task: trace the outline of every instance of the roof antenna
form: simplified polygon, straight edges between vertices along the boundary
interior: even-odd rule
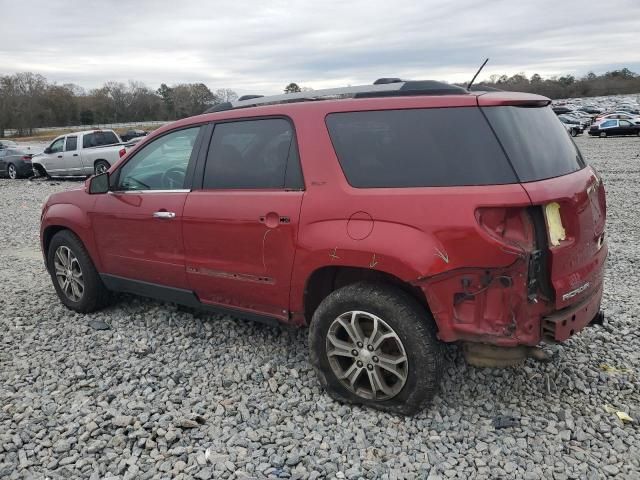
[[[476,73],[466,87],[469,92],[470,90],[470,89],[475,80],[489,60],[489,58],[486,58],[485,60],[477,71]]]

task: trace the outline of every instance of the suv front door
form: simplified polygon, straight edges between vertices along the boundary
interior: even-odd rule
[[[103,268],[101,273],[178,288],[186,288],[182,222],[183,207],[190,187],[191,170],[200,140],[199,135],[201,127],[197,126],[168,133],[155,139],[136,152],[114,172],[110,179],[111,186],[109,193],[98,196],[92,214],[92,221],[95,238]]]
[[[184,211],[184,233],[187,275],[191,286],[202,302],[230,307],[287,319],[291,278],[300,210],[304,191],[294,131],[291,122],[282,118],[270,118],[217,123],[205,155],[205,148],[195,176],[202,182],[188,196]]]

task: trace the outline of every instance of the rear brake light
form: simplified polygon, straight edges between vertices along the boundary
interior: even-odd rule
[[[27,155],[22,157],[22,160],[26,162],[31,162],[31,156],[30,156]]]
[[[505,246],[514,248],[520,253],[527,251],[533,246],[534,240],[534,227],[532,221],[524,207],[489,207],[476,209],[476,218],[478,223],[486,233]]]
[[[121,158],[126,154],[126,150],[127,149],[123,148],[121,149],[120,149],[118,153],[119,153],[119,157]]]

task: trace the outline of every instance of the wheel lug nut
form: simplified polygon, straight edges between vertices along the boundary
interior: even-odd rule
[[[353,349],[351,353],[352,353],[353,356],[358,356],[358,351],[355,349]]]
[[[361,342],[357,342],[357,346],[360,348],[363,348],[363,343]]]
[[[373,362],[377,363],[379,360],[377,356],[373,356],[372,358]]]
[[[363,362],[359,360],[357,362],[357,366],[361,368],[363,367]]]
[[[369,370],[373,370],[373,366],[372,364],[368,364],[367,367]]]
[[[367,348],[369,351],[373,351],[374,349],[372,345],[368,345]]]

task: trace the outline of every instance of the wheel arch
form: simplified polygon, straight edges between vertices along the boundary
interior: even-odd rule
[[[97,270],[100,271],[102,266],[95,242],[89,218],[79,207],[71,204],[62,203],[52,205],[47,208],[41,224],[41,245],[46,264],[48,250],[51,240],[55,234],[63,230],[68,230],[72,233],[77,236],[87,250]]]
[[[393,274],[385,271],[367,268],[343,265],[332,265],[318,268],[309,275],[305,283],[303,298],[304,322],[309,325],[314,313],[324,298],[334,291],[345,286],[362,281],[366,281],[385,284],[394,286],[407,293],[413,298],[433,316],[424,292],[419,288],[405,281]]]

